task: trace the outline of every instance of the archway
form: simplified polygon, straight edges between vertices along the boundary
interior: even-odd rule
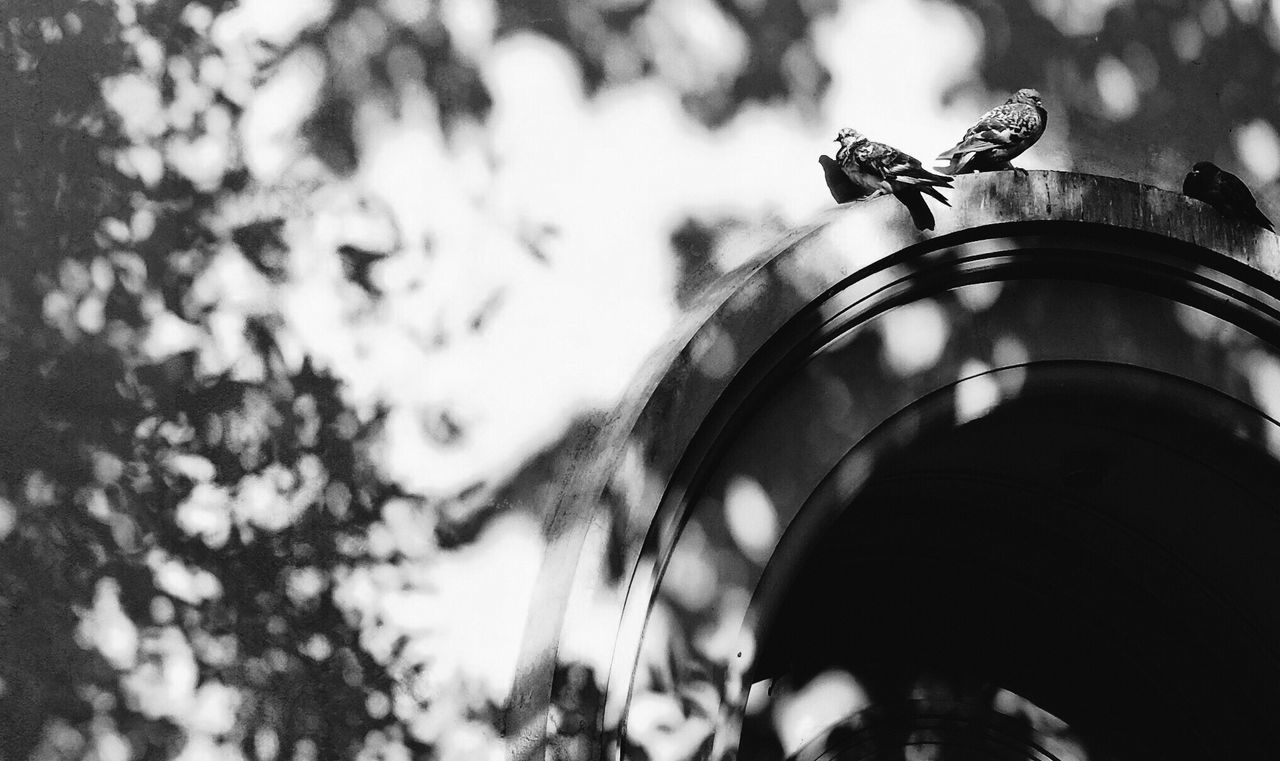
[[[1228,222],[1179,195],[1118,180],[1053,172],[1003,173],[958,178],[954,212],[928,237],[878,219],[871,203],[841,208],[724,281],[610,422],[548,523],[549,546],[508,725],[513,758],[906,757],[1135,757],[1150,750],[1224,753],[1263,748],[1251,722],[1279,708],[1280,567],[1268,550],[1280,545],[1280,287],[1273,278],[1280,256],[1274,237]],[[1080,624],[1077,637],[1049,624],[1055,615]],[[1179,666],[1157,680],[1157,667],[1175,658]],[[1164,740],[1145,744],[1137,723]]]

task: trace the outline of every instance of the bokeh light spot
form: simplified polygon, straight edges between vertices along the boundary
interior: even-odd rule
[[[1138,83],[1127,65],[1113,56],[1104,56],[1099,60],[1095,73],[1095,82],[1105,114],[1114,121],[1127,120],[1137,112],[1139,104]]]
[[[779,696],[774,706],[774,724],[785,754],[792,754],[831,725],[868,706],[870,701],[864,689],[852,675],[843,671],[831,670],[819,674],[794,694]]]
[[[1235,156],[1256,182],[1267,183],[1274,181],[1280,174],[1280,137],[1273,126],[1266,120],[1258,118],[1239,128],[1234,135]]]
[[[5,498],[0,497],[0,540],[2,540],[10,534],[17,525],[17,512],[12,502]]]
[[[899,375],[904,376],[919,372],[935,365],[940,358],[949,336],[949,327],[943,310],[932,300],[924,300],[897,308],[885,314],[880,322],[884,341],[884,357],[890,368]]]
[[[723,502],[728,529],[734,541],[744,555],[759,563],[767,562],[778,536],[778,517],[773,502],[763,487],[755,480],[745,476],[734,476],[727,485]]]
[[[696,365],[701,372],[709,377],[716,378],[726,377],[734,368],[737,357],[737,353],[732,336],[714,324],[710,324],[704,331],[695,336],[690,347],[690,353]]]
[[[1243,369],[1250,382],[1251,389],[1263,411],[1274,420],[1280,418],[1280,359],[1261,351],[1255,351],[1245,357]],[[1267,428],[1267,444],[1274,456],[1280,457],[1280,426],[1270,425]]]
[[[1203,49],[1204,41],[1204,34],[1196,20],[1188,18],[1174,23],[1170,30],[1171,43],[1178,58],[1185,62],[1193,61],[1199,58]]]
[[[1000,400],[1000,386],[987,372],[991,369],[984,363],[975,359],[968,359],[962,365],[959,375],[962,381],[956,388],[956,423],[962,424],[981,417],[991,411]]]
[[[956,289],[955,293],[958,299],[964,307],[973,312],[983,311],[993,305],[998,298],[1003,288],[1004,283],[994,281],[990,282],[978,283]]]
[[[1002,371],[999,375],[999,381],[1003,395],[1007,397],[1016,396],[1021,390],[1026,378],[1026,368],[1021,366],[1028,362],[1030,358],[1027,349],[1019,339],[1010,335],[1002,335],[996,340],[992,350],[992,360],[997,368],[1009,368]]]
[[[717,575],[712,560],[713,556],[703,531],[697,523],[691,521],[685,528],[665,572],[664,586],[670,595],[688,609],[701,610],[709,606],[721,591],[717,587]]]

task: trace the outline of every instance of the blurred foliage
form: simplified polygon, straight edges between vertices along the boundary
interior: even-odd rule
[[[469,543],[504,505],[539,494],[571,467],[569,453],[542,454],[508,485],[486,484],[445,505],[427,504],[380,475],[377,446],[387,410],[353,403],[341,382],[290,338],[272,288],[290,281],[297,232],[325,214],[324,193],[361,168],[361,118],[370,103],[396,112],[415,87],[429,91],[446,134],[483,125],[496,103],[484,80],[474,29],[458,15],[488,13],[498,39],[532,31],[557,41],[579,66],[588,95],[651,77],[677,93],[692,117],[715,128],[752,103],[777,102],[815,113],[831,78],[815,51],[812,28],[836,9],[830,0],[547,0],[497,3],[344,0],[307,4],[314,15],[292,33],[220,40],[219,25],[240,7],[226,0],[9,0],[0,14],[0,575],[0,758],[171,758],[188,748],[212,748],[262,759],[427,753],[442,729],[413,725],[416,710],[438,699],[405,688],[414,667],[403,639],[379,640],[380,618],[342,596],[343,580],[391,574],[391,562],[415,551],[378,539],[391,510],[426,516],[427,553]],[[958,0],[986,30],[979,84],[1002,91],[1043,82],[1075,142],[1103,151],[1094,161],[1123,167],[1127,148],[1160,133],[1170,161],[1224,151],[1237,124],[1276,121],[1276,27],[1262,4],[1207,2],[1119,5],[1088,33],[1066,27],[1051,5]],[[243,118],[255,92],[299,59],[320,72],[319,94],[303,108],[302,148],[268,172],[245,146]],[[668,235],[684,270],[676,298],[687,305],[711,275],[717,249],[757,220],[689,218]],[[373,242],[353,234],[319,253],[337,264],[343,297],[370,311],[383,296],[375,271],[405,244],[394,230]],[[564,666],[563,717],[573,738],[599,698],[586,666]],[[1103,102],[1094,81],[1111,59],[1124,63],[1142,102],[1127,115]],[[477,700],[457,710],[467,720],[492,724],[500,707]],[[357,200],[358,215],[377,218],[378,204]],[[449,510],[485,496],[480,509]],[[1194,120],[1197,131],[1167,129]]]
[[[363,449],[379,418],[348,410],[337,381],[307,361],[285,363],[273,339],[271,314],[250,315],[240,326],[257,372],[210,368],[200,358],[215,307],[192,297],[192,285],[228,245],[265,270],[281,219],[272,215],[230,226],[208,220],[228,199],[249,191],[244,164],[229,157],[212,181],[194,180],[170,165],[180,146],[204,139],[242,108],[227,92],[211,86],[193,94],[193,72],[214,70],[218,57],[199,20],[221,9],[161,1],[147,7],[66,1],[6,4],[0,83],[5,187],[2,290],[0,449],[0,579],[0,757],[169,758],[193,742],[194,728],[255,758],[355,755],[369,732],[397,721],[388,709],[369,709],[392,695],[392,678],[359,641],[360,631],[333,600],[334,572],[361,562],[363,536],[395,489],[374,475]],[[119,123],[101,101],[102,81],[122,75],[149,78],[169,106],[168,123]],[[179,321],[200,338],[159,356],[146,345],[160,320]],[[185,117],[177,114],[183,96],[200,100]],[[136,79],[116,80],[118,87],[141,86]]]
[[[566,0],[538,0],[534,2],[509,2],[501,5],[500,33],[531,29],[546,34],[564,45],[578,61],[590,92],[609,84],[622,84],[647,75],[655,75],[680,92],[688,109],[709,124],[720,124],[747,104],[781,98],[812,112],[831,78],[817,58],[810,33],[810,23],[834,10],[834,0],[726,0],[679,2],[672,0],[615,0],[581,4]],[[715,38],[698,39],[696,30],[713,31],[717,38],[731,41],[725,50],[709,50]]]
[[[830,78],[815,54],[809,24],[834,10],[833,0],[612,0],[588,3],[565,0],[537,0],[530,2],[477,3],[470,11],[481,16],[493,11],[497,37],[534,31],[560,43],[579,66],[588,93],[654,76],[679,93],[688,109],[708,124],[720,124],[750,103],[783,98],[813,113]],[[405,86],[425,85],[433,96],[445,127],[484,120],[493,104],[473,51],[459,45],[445,17],[451,10],[462,14],[461,3],[374,3],[367,0],[338,0],[327,22],[300,34],[291,48],[322,51],[329,65],[323,98],[308,121],[307,133],[317,154],[338,172],[351,171],[357,165],[359,105],[372,100],[397,106]],[[702,40],[691,30],[699,28],[714,35]],[[728,40],[727,49],[713,49],[715,40]]]

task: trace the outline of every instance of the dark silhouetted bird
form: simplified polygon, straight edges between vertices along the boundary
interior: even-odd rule
[[[939,155],[936,160],[949,162],[943,171],[949,174],[956,174],[1013,168],[1009,162],[1032,146],[1044,133],[1047,123],[1047,113],[1036,90],[1024,88],[1019,90],[1003,104],[988,111],[967,131],[959,142]]]
[[[849,182],[838,186],[841,195],[854,194],[854,198],[867,198],[881,192],[892,193],[910,212],[917,229],[934,229],[935,219],[921,193],[926,193],[946,205],[951,205],[937,188],[951,186],[952,178],[926,170],[919,160],[891,146],[869,140],[854,129],[844,128],[839,131],[836,140],[840,145],[833,163],[838,165]],[[829,178],[828,185],[837,201],[842,201]],[[827,162],[820,159],[825,171],[829,174]]]
[[[841,168],[839,163],[826,154],[821,154],[818,161],[822,167],[827,186],[834,200],[841,204],[870,197],[874,191],[868,192],[854,183]]]
[[[1222,169],[1209,161],[1195,163],[1184,179],[1183,192],[1186,196],[1205,202],[1226,216],[1254,223],[1270,231],[1274,231],[1273,224],[1257,206],[1255,198],[1243,181],[1235,175]]]

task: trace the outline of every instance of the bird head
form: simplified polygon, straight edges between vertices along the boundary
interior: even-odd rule
[[[1207,188],[1213,177],[1221,171],[1214,163],[1207,161],[1201,161],[1195,163],[1184,179],[1183,192],[1187,195],[1197,195],[1200,189]]]
[[[840,129],[835,140],[843,146],[862,142],[867,139],[859,132],[851,128],[846,127]]]
[[[1043,108],[1041,97],[1037,90],[1030,88],[1021,88],[1006,102],[1011,103],[1022,103],[1033,106],[1039,109]]]

